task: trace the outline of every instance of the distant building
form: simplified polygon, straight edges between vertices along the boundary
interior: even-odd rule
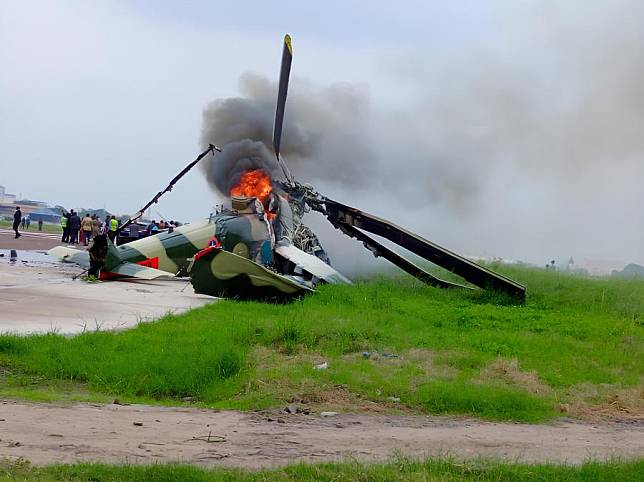
[[[32,222],[37,222],[40,220],[47,223],[59,223],[60,221],[61,215],[55,211],[49,208],[42,208],[42,207],[29,213],[30,218]]]
[[[11,194],[7,193],[5,188],[4,186],[0,186],[0,204],[15,204],[16,199],[16,195]]]
[[[12,219],[13,214],[15,210],[15,204],[16,196],[12,194],[7,194],[5,186],[0,186],[0,219],[4,218],[8,220]]]
[[[48,206],[46,202],[27,199],[22,199],[20,200],[16,200],[15,203],[20,205],[23,206],[44,207]]]

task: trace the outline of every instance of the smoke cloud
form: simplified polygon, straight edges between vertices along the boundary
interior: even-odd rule
[[[224,196],[228,196],[232,187],[238,184],[244,172],[255,169],[261,169],[273,176],[277,176],[277,163],[275,158],[266,147],[264,143],[246,138],[241,140],[226,143],[214,160],[210,158],[204,163],[206,176],[209,184]]]
[[[383,76],[401,87],[394,108],[378,105],[366,86],[342,84],[321,87],[305,81],[292,82],[287,103],[282,152],[297,179],[313,183],[320,191],[409,227],[426,236],[468,254],[514,257],[533,261],[590,257],[644,262],[644,222],[640,213],[644,200],[644,46],[644,2],[591,2],[511,2],[492,13],[483,39],[443,46],[451,54],[387,56]],[[217,180],[225,173],[239,173],[237,162],[254,164],[256,158],[274,172],[271,141],[276,91],[275,82],[247,73],[240,78],[240,97],[215,101],[205,108],[201,144],[234,142],[235,152],[228,149],[205,166],[210,183],[222,193],[228,187]]]
[[[317,88],[308,83],[293,81],[290,89],[281,148],[281,153],[298,179],[305,181],[332,181],[351,187],[363,184],[361,172],[364,166],[376,159],[369,138],[368,123],[370,111],[368,97],[364,89],[350,85],[335,85],[325,88]],[[223,194],[228,194],[221,186],[223,178],[228,179],[229,175],[243,168],[235,163],[236,157],[244,164],[251,158],[271,172],[277,168],[272,148],[272,135],[277,87],[275,83],[255,74],[246,73],[239,78],[241,97],[215,100],[204,109],[201,145],[205,148],[210,142],[224,145],[224,156],[216,156],[203,165],[210,184]],[[236,143],[243,140],[253,140],[263,145],[264,149],[245,141],[241,145]],[[254,145],[255,153],[250,153],[245,150],[249,145]],[[235,142],[234,153],[227,147],[230,142]]]

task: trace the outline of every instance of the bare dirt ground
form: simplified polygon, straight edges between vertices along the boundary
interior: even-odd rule
[[[604,459],[615,456],[627,458],[644,456],[644,423],[590,423],[562,421],[549,425],[528,425],[460,420],[432,417],[340,414],[326,418],[315,415],[276,413],[247,413],[166,407],[80,404],[66,407],[3,400],[0,404],[0,457],[27,459],[36,464],[69,463],[80,460],[119,463],[181,462],[208,466],[221,465],[250,468],[271,467],[297,462],[314,462],[340,460],[349,457],[367,461],[382,460],[395,454],[418,457],[452,455],[458,458],[492,457],[511,461],[534,462],[550,461],[577,464],[589,459]]]
[[[73,276],[82,272],[82,268],[68,263],[61,263],[41,252],[27,251],[18,251],[18,259],[10,261],[10,253],[6,250],[0,250],[5,256],[0,258],[0,332],[10,332],[23,334],[54,331],[63,334],[73,334],[84,330],[107,329],[119,329],[134,326],[141,321],[151,320],[169,313],[178,313],[212,302],[215,298],[196,294],[187,280],[174,279],[146,281],[112,281],[88,283],[80,279],[72,280]]]
[[[34,227],[32,226],[30,231],[20,231],[22,235],[19,239],[14,239],[15,235],[13,231],[4,228],[0,228],[0,249],[40,250],[48,250],[63,243],[60,242],[61,235],[52,233],[45,233],[43,232],[33,231]]]

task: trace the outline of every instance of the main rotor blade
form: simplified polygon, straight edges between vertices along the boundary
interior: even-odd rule
[[[290,35],[286,34],[284,38],[284,42],[281,65],[276,108],[273,136],[273,145],[276,157],[288,181],[292,181],[290,173],[283,162],[280,157],[280,149],[282,132],[285,109],[292,59],[292,48]]]
[[[221,153],[221,148],[216,145],[210,144],[207,149],[198,155],[196,159],[191,162],[171,180],[166,188],[159,192],[144,206],[136,214],[132,216],[122,225],[117,228],[119,232],[143,216],[144,212],[153,204],[157,203],[160,198],[167,192],[171,191],[174,185],[198,163],[202,159],[210,152],[214,156],[216,151]]]

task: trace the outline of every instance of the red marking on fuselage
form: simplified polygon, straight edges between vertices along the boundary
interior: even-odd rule
[[[215,246],[208,246],[202,250],[197,253],[194,257],[194,261],[198,261],[199,259],[212,251],[217,250],[217,251],[221,250],[221,247]]]
[[[105,280],[109,280],[114,279],[121,278],[124,276],[119,274],[101,270],[99,273],[99,275],[98,279],[103,281]]]
[[[207,246],[211,247],[215,247],[220,248],[222,247],[221,243],[216,236],[212,236],[208,241]]]
[[[146,267],[157,269],[159,268],[159,258],[157,257],[153,257],[155,258],[151,258],[137,262],[136,264]]]

